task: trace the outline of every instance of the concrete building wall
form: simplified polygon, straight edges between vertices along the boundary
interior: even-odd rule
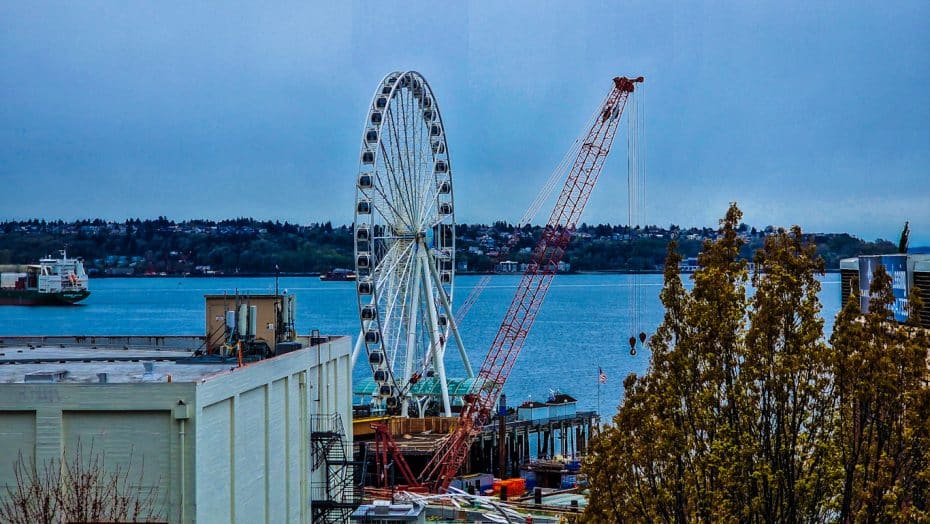
[[[181,383],[93,384],[59,383],[55,384],[0,384],[0,440],[3,446],[0,455],[0,479],[11,481],[18,454],[33,455],[39,468],[62,459],[72,460],[80,448],[83,463],[89,463],[93,453],[102,461],[105,471],[113,472],[118,466],[125,472],[128,465],[130,483],[157,489],[159,512],[171,522],[178,522],[181,492],[179,473],[174,466],[179,460],[180,448],[171,409],[179,401],[194,402],[194,385]]]
[[[158,490],[158,504],[167,511],[169,503],[171,475],[164,474],[171,471],[171,439],[164,438],[172,426],[171,412],[167,410],[128,412],[100,411],[62,411],[62,441],[66,444],[67,460],[80,459],[81,463],[90,466],[97,456],[106,470],[111,471],[120,465],[131,485],[136,486],[143,492]]]
[[[35,449],[35,440],[36,421],[35,412],[0,412],[0,458],[0,493],[4,493],[7,487],[12,488],[15,484],[14,470],[10,463],[16,461],[21,454],[26,461],[34,457]]]
[[[197,509],[207,515],[211,515],[219,522],[229,522],[233,519],[234,481],[233,463],[230,459],[233,455],[235,435],[233,431],[233,407],[234,399],[229,398],[214,403],[201,409],[199,420],[199,430],[197,438],[198,449],[197,460],[202,464],[209,464],[211,469],[199,468],[197,472],[196,489]],[[216,435],[207,445],[207,435]],[[226,438],[218,438],[222,434]]]
[[[302,466],[308,443],[306,428],[307,390],[307,375],[317,363],[311,359],[319,350],[315,347],[248,365],[249,374],[235,371],[198,385],[195,419],[199,420],[197,435],[196,504],[198,513],[214,516],[225,522],[309,522],[308,498],[302,496],[302,486],[307,482],[308,468]]]
[[[162,515],[168,522],[310,522],[310,491],[309,413],[340,413],[346,422],[351,421],[350,339],[345,337],[193,381],[168,383],[163,375],[158,382],[107,383],[1,383],[0,388],[0,486],[11,481],[17,455],[35,456],[38,463],[60,459],[63,451],[75,450],[79,441],[85,454],[92,442],[94,452],[103,453],[108,467],[132,462],[131,479],[142,478],[143,486],[157,486]]]

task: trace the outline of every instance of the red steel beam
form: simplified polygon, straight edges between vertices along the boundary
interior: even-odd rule
[[[459,423],[443,449],[435,454],[422,473],[421,481],[431,487],[434,492],[444,492],[466,459],[472,441],[491,418],[492,410],[513,367],[547,293],[555,273],[599,176],[612,145],[625,105],[636,84],[643,82],[643,77],[634,78],[616,77],[608,98],[599,110],[600,117],[596,119],[588,130],[540,239],[478,375],[475,386],[465,399]]]

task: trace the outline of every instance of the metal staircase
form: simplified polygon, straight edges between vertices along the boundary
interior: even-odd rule
[[[315,474],[322,468],[326,481],[311,482],[311,514],[313,523],[345,523],[353,511],[360,503],[363,495],[361,486],[355,484],[356,474],[355,470],[360,464],[349,459],[343,421],[339,414],[311,415],[311,473]]]

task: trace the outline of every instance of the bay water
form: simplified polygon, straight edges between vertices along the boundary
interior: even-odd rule
[[[614,412],[622,396],[622,381],[630,373],[643,374],[649,365],[648,347],[631,356],[627,340],[641,330],[650,335],[665,314],[658,297],[662,284],[662,275],[599,274],[595,275],[557,275],[504,390],[511,406],[528,399],[543,401],[556,389],[579,399],[579,410],[598,410],[606,416]],[[275,292],[274,277],[250,277],[178,278],[97,278],[90,282],[92,295],[77,307],[0,306],[0,335],[199,335],[205,332],[204,294]],[[278,287],[297,297],[296,329],[304,336],[316,328],[323,334],[356,337],[359,330],[355,285],[351,282],[323,282],[315,277],[280,277]],[[495,275],[460,327],[473,368],[479,368],[495,335],[519,281],[519,275]],[[822,276],[821,304],[827,338],[840,307],[840,274]],[[469,275],[456,277],[453,310],[461,303],[481,277]],[[446,356],[448,377],[465,376],[457,351],[450,347]],[[353,375],[356,380],[371,375],[365,358],[360,358]],[[631,309],[631,294],[638,288],[641,300]],[[608,376],[606,384],[598,384],[599,368]],[[692,285],[688,275],[683,275],[686,286]]]

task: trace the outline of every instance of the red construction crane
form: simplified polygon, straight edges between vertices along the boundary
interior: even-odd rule
[[[421,482],[429,486],[433,492],[444,492],[466,459],[471,443],[490,419],[493,408],[514,365],[528,333],[542,304],[556,271],[597,180],[613,142],[624,107],[636,83],[643,83],[643,78],[615,77],[609,95],[600,108],[582,142],[557,201],[525,272],[478,375],[474,389],[465,397],[460,421],[441,451],[436,453],[420,475]]]
[[[392,464],[400,472],[406,483],[401,489],[414,492],[423,491],[423,487],[416,479],[396,443],[388,426],[379,422],[370,424],[375,433],[375,450],[377,481],[378,487],[396,486],[390,482],[389,473]]]
[[[491,279],[491,275],[484,275],[475,285],[470,293],[455,312],[455,320],[457,325],[460,325],[465,317],[481,295]],[[507,256],[511,250],[520,241],[522,230],[522,225],[517,225],[508,240],[498,251],[498,255],[492,258],[492,265],[495,266]]]

